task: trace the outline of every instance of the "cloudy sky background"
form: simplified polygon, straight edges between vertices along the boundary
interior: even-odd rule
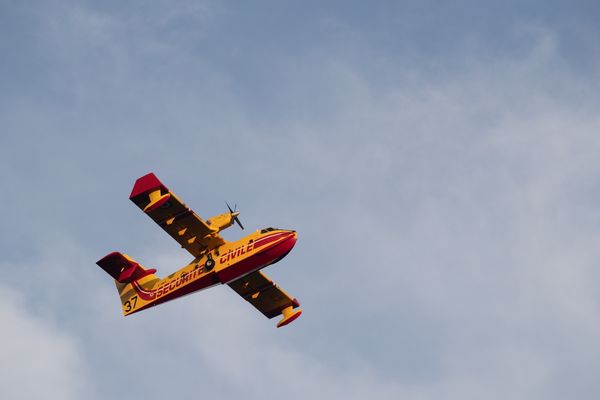
[[[5,202],[0,235],[0,397],[8,399],[54,398],[67,399],[206,397],[264,399],[347,398],[408,399],[597,399],[600,394],[600,302],[598,262],[600,258],[600,24],[600,8],[595,1],[457,2],[259,2],[163,1],[30,3],[0,0],[0,174]],[[94,262],[117,249],[166,276],[191,258],[127,199],[135,178],[152,171],[204,218],[225,211],[224,199],[237,204],[247,230],[274,226],[299,230],[299,243],[285,260],[265,272],[303,303],[304,315],[288,328],[280,329],[223,286],[123,319],[113,282]],[[228,240],[238,239],[243,233],[233,228],[223,233]]]

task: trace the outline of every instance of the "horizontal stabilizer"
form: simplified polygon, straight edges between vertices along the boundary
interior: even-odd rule
[[[128,283],[139,279],[145,276],[156,273],[156,269],[149,269],[147,270],[128,256],[128,255],[117,252],[114,252],[109,254],[97,262],[98,265],[117,281],[123,283]]]

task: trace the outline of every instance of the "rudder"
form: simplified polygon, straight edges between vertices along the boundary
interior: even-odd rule
[[[150,300],[145,298],[144,293],[151,290],[160,280],[155,274],[156,269],[146,269],[127,255],[118,252],[114,252],[109,254],[96,263],[114,279],[122,303],[124,316],[136,311],[137,304],[132,304],[130,300],[136,293],[144,300]]]

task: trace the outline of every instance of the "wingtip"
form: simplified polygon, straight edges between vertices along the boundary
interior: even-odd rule
[[[302,311],[303,310],[299,309],[286,316],[281,320],[277,323],[277,328],[280,328],[289,324],[295,320],[302,314]]]
[[[158,179],[154,173],[151,172],[137,179],[135,183],[129,198],[132,199],[140,195],[148,192],[154,189],[160,188],[167,192],[168,190],[165,185]]]

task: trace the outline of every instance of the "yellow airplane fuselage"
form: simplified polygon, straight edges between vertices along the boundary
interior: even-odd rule
[[[219,284],[226,284],[281,260],[294,246],[297,239],[296,231],[267,228],[249,235],[234,242],[228,242],[201,257],[197,257],[187,265],[169,276],[158,280],[153,274],[134,281],[123,288],[122,304],[124,314],[128,315],[182,296]]]

